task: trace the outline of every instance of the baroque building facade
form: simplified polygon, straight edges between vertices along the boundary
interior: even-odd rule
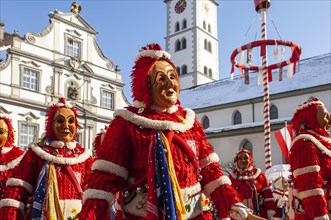
[[[49,14],[49,26],[37,34],[27,32],[23,38],[16,33],[12,34],[5,33],[0,46],[7,50],[7,57],[0,62],[0,111],[8,116],[12,121],[16,133],[15,138],[17,146],[26,149],[31,142],[35,142],[44,135],[46,109],[52,103],[56,102],[59,98],[64,97],[78,108],[80,117],[79,122],[81,128],[78,133],[78,141],[86,148],[92,151],[94,136],[112,121],[114,110],[126,106],[128,102],[123,92],[124,85],[119,67],[105,56],[96,41],[97,32],[79,15],[79,10],[74,10],[73,5],[71,11],[64,13],[56,10]]]

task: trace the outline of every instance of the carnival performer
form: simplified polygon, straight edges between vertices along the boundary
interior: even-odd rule
[[[59,220],[74,219],[76,214],[81,211],[82,203],[82,193],[86,187],[88,177],[91,171],[93,160],[89,152],[84,149],[75,141],[77,129],[79,128],[77,117],[78,117],[77,109],[73,107],[62,97],[58,103],[51,105],[48,110],[46,124],[46,136],[38,143],[29,145],[29,148],[19,165],[11,177],[7,181],[5,190],[2,198],[0,201],[0,220],[19,219],[55,219]],[[23,217],[26,211],[27,216]]]
[[[295,207],[293,207],[295,211],[295,219],[322,219],[320,220],[330,219],[330,200],[331,178],[331,149],[330,128],[331,122],[330,115],[323,102],[317,98],[313,98],[297,107],[292,118],[292,122],[295,138],[293,139],[290,154],[290,161],[293,185],[293,196]]]
[[[276,211],[276,205],[272,193],[271,186],[266,177],[264,173],[260,169],[253,166],[253,156],[251,152],[245,149],[241,149],[235,156],[234,160],[236,167],[229,175],[232,185],[236,190],[240,196],[243,201],[244,206],[245,205],[254,211],[254,214],[258,215],[264,218],[272,218]]]
[[[277,209],[273,219],[275,220],[279,219],[280,220],[288,219],[288,205],[289,207],[288,201],[288,197],[289,179],[286,177],[281,175],[273,181],[273,191],[272,189],[273,196],[277,205]]]
[[[15,167],[19,164],[23,157],[24,153],[25,152],[18,147],[14,146],[14,130],[11,123],[10,119],[0,112],[0,198],[2,197],[3,191],[7,180],[12,174]]]
[[[230,208],[234,211],[230,213],[237,218],[246,219],[247,215],[247,210],[232,187],[229,178],[222,174],[218,156],[213,151],[206,139],[203,127],[195,118],[195,114],[192,110],[182,108],[178,99],[180,89],[179,78],[176,68],[170,59],[170,54],[162,50],[161,46],[157,44],[150,44],[142,48],[135,60],[135,65],[131,74],[134,105],[115,112],[115,116],[108,128],[99,152],[92,168],[93,172],[89,187],[84,193],[84,205],[79,219],[109,219],[109,210],[114,198],[117,202],[116,219],[128,219],[132,220],[143,219],[153,220],[160,219],[213,219],[213,212],[210,200],[216,208],[218,217],[228,217]]]

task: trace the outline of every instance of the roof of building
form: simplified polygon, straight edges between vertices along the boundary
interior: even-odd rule
[[[258,73],[250,73],[249,85],[244,85],[244,79],[238,76],[233,79],[228,78],[205,84],[195,87],[182,90],[180,94],[179,99],[183,107],[193,109],[198,109],[221,105],[236,102],[262,97],[263,97],[263,86],[258,84]],[[309,88],[324,85],[331,84],[331,53],[313,57],[307,59],[301,60],[297,68],[299,68],[293,77],[287,78],[287,71],[284,70],[282,81],[278,81],[278,71],[273,71],[273,81],[269,83],[269,94],[271,95]]]

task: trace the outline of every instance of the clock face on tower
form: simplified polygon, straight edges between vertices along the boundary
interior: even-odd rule
[[[175,8],[174,8],[176,13],[182,13],[185,9],[187,5],[186,1],[184,0],[178,0],[178,1],[175,6]]]

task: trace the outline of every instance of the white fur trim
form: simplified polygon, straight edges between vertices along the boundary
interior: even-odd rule
[[[295,178],[301,175],[313,172],[319,172],[320,170],[320,166],[318,165],[311,165],[313,166],[308,166],[294,170],[293,173],[294,178]]]
[[[13,147],[7,147],[3,146],[1,149],[1,154],[3,154],[7,153],[12,150]]]
[[[105,172],[117,175],[117,176],[122,177],[125,181],[128,177],[128,171],[127,169],[112,162],[111,162],[104,160],[97,160],[93,163],[92,168],[92,170],[104,171]]]
[[[239,176],[241,175],[237,176],[238,175],[233,172],[230,173],[230,174],[234,179],[239,180],[251,180],[256,178],[260,175],[261,171],[258,167],[256,170],[256,171],[253,176]]]
[[[276,200],[273,198],[267,198],[263,200],[266,202],[270,201],[274,202]]]
[[[313,196],[324,196],[324,192],[323,189],[319,188],[315,188],[317,189],[312,189],[304,191],[298,193],[299,197],[299,198],[303,199]]]
[[[83,204],[86,200],[91,199],[96,199],[103,200],[107,201],[109,205],[111,204],[114,198],[114,195],[111,193],[106,191],[94,189],[87,189],[83,194]]]
[[[68,149],[72,149],[71,150],[75,148],[77,144],[77,142],[75,141],[71,142],[55,141],[51,141],[50,146],[54,148],[63,148],[65,145]]]
[[[154,120],[143,117],[125,109],[120,109],[122,110],[118,110],[114,113],[114,117],[119,116],[132,123],[138,126],[140,126],[144,128],[147,128],[159,130],[172,130],[177,131],[184,132],[192,128],[194,123],[195,118],[195,114],[192,110],[188,109],[185,109],[187,113],[185,118],[186,124],[169,121]]]
[[[78,214],[81,210],[82,206],[82,200],[74,199],[67,199],[65,200],[61,200],[59,201],[61,208],[62,206],[62,210],[64,218],[65,219],[69,219],[69,217],[73,217],[74,213],[71,211],[75,209],[77,212]]]
[[[266,186],[268,187],[264,187],[261,191],[265,191],[268,190],[272,191],[272,187],[270,186]]]
[[[9,178],[6,183],[6,186],[19,186],[24,188],[28,191],[27,192],[31,194],[33,191],[33,186],[29,183],[21,179],[15,178]]]
[[[143,57],[148,57],[152,58],[157,59],[164,57],[164,58],[169,59],[171,58],[171,56],[168,52],[160,50],[143,50],[141,51],[140,51],[135,59],[135,63],[137,63],[138,60]]]
[[[222,185],[226,184],[230,185],[232,184],[230,179],[226,176],[222,175],[224,176],[222,176],[215,180],[210,182],[204,186],[204,192],[208,198],[209,196],[210,198],[210,194],[217,188]]]
[[[12,169],[18,165],[24,156],[25,153],[23,153],[23,154],[15,159],[4,165],[0,165],[0,172],[2,172]]]
[[[135,100],[133,103],[133,106],[140,109],[141,108],[146,108],[146,104],[144,102]]]
[[[329,220],[329,216],[326,214],[327,215],[316,217],[315,216],[314,220]]]
[[[301,134],[294,138],[292,142],[292,146],[293,146],[295,142],[301,139],[305,139],[310,141],[314,143],[313,144],[322,152],[322,154],[328,155],[326,156],[331,157],[331,151],[328,149],[319,141],[313,136],[308,134]]]
[[[38,155],[41,158],[47,161],[57,164],[69,165],[73,165],[81,163],[88,159],[90,156],[91,158],[91,152],[85,149],[84,152],[77,157],[73,158],[69,158],[59,157],[53,155],[45,151],[40,147],[39,146],[34,144],[30,144],[30,147],[34,153]]]
[[[176,105],[174,105],[169,108],[163,108],[153,105],[152,104],[150,108],[153,110],[155,110],[168,113],[170,114],[176,112],[178,110],[178,106]]]
[[[219,158],[217,154],[215,152],[209,155],[205,158],[199,161],[200,167],[203,168],[214,162],[219,162]]]
[[[13,199],[1,199],[0,202],[0,208],[5,207],[12,207],[17,208],[22,211],[23,211],[25,206],[24,203],[21,202]]]

